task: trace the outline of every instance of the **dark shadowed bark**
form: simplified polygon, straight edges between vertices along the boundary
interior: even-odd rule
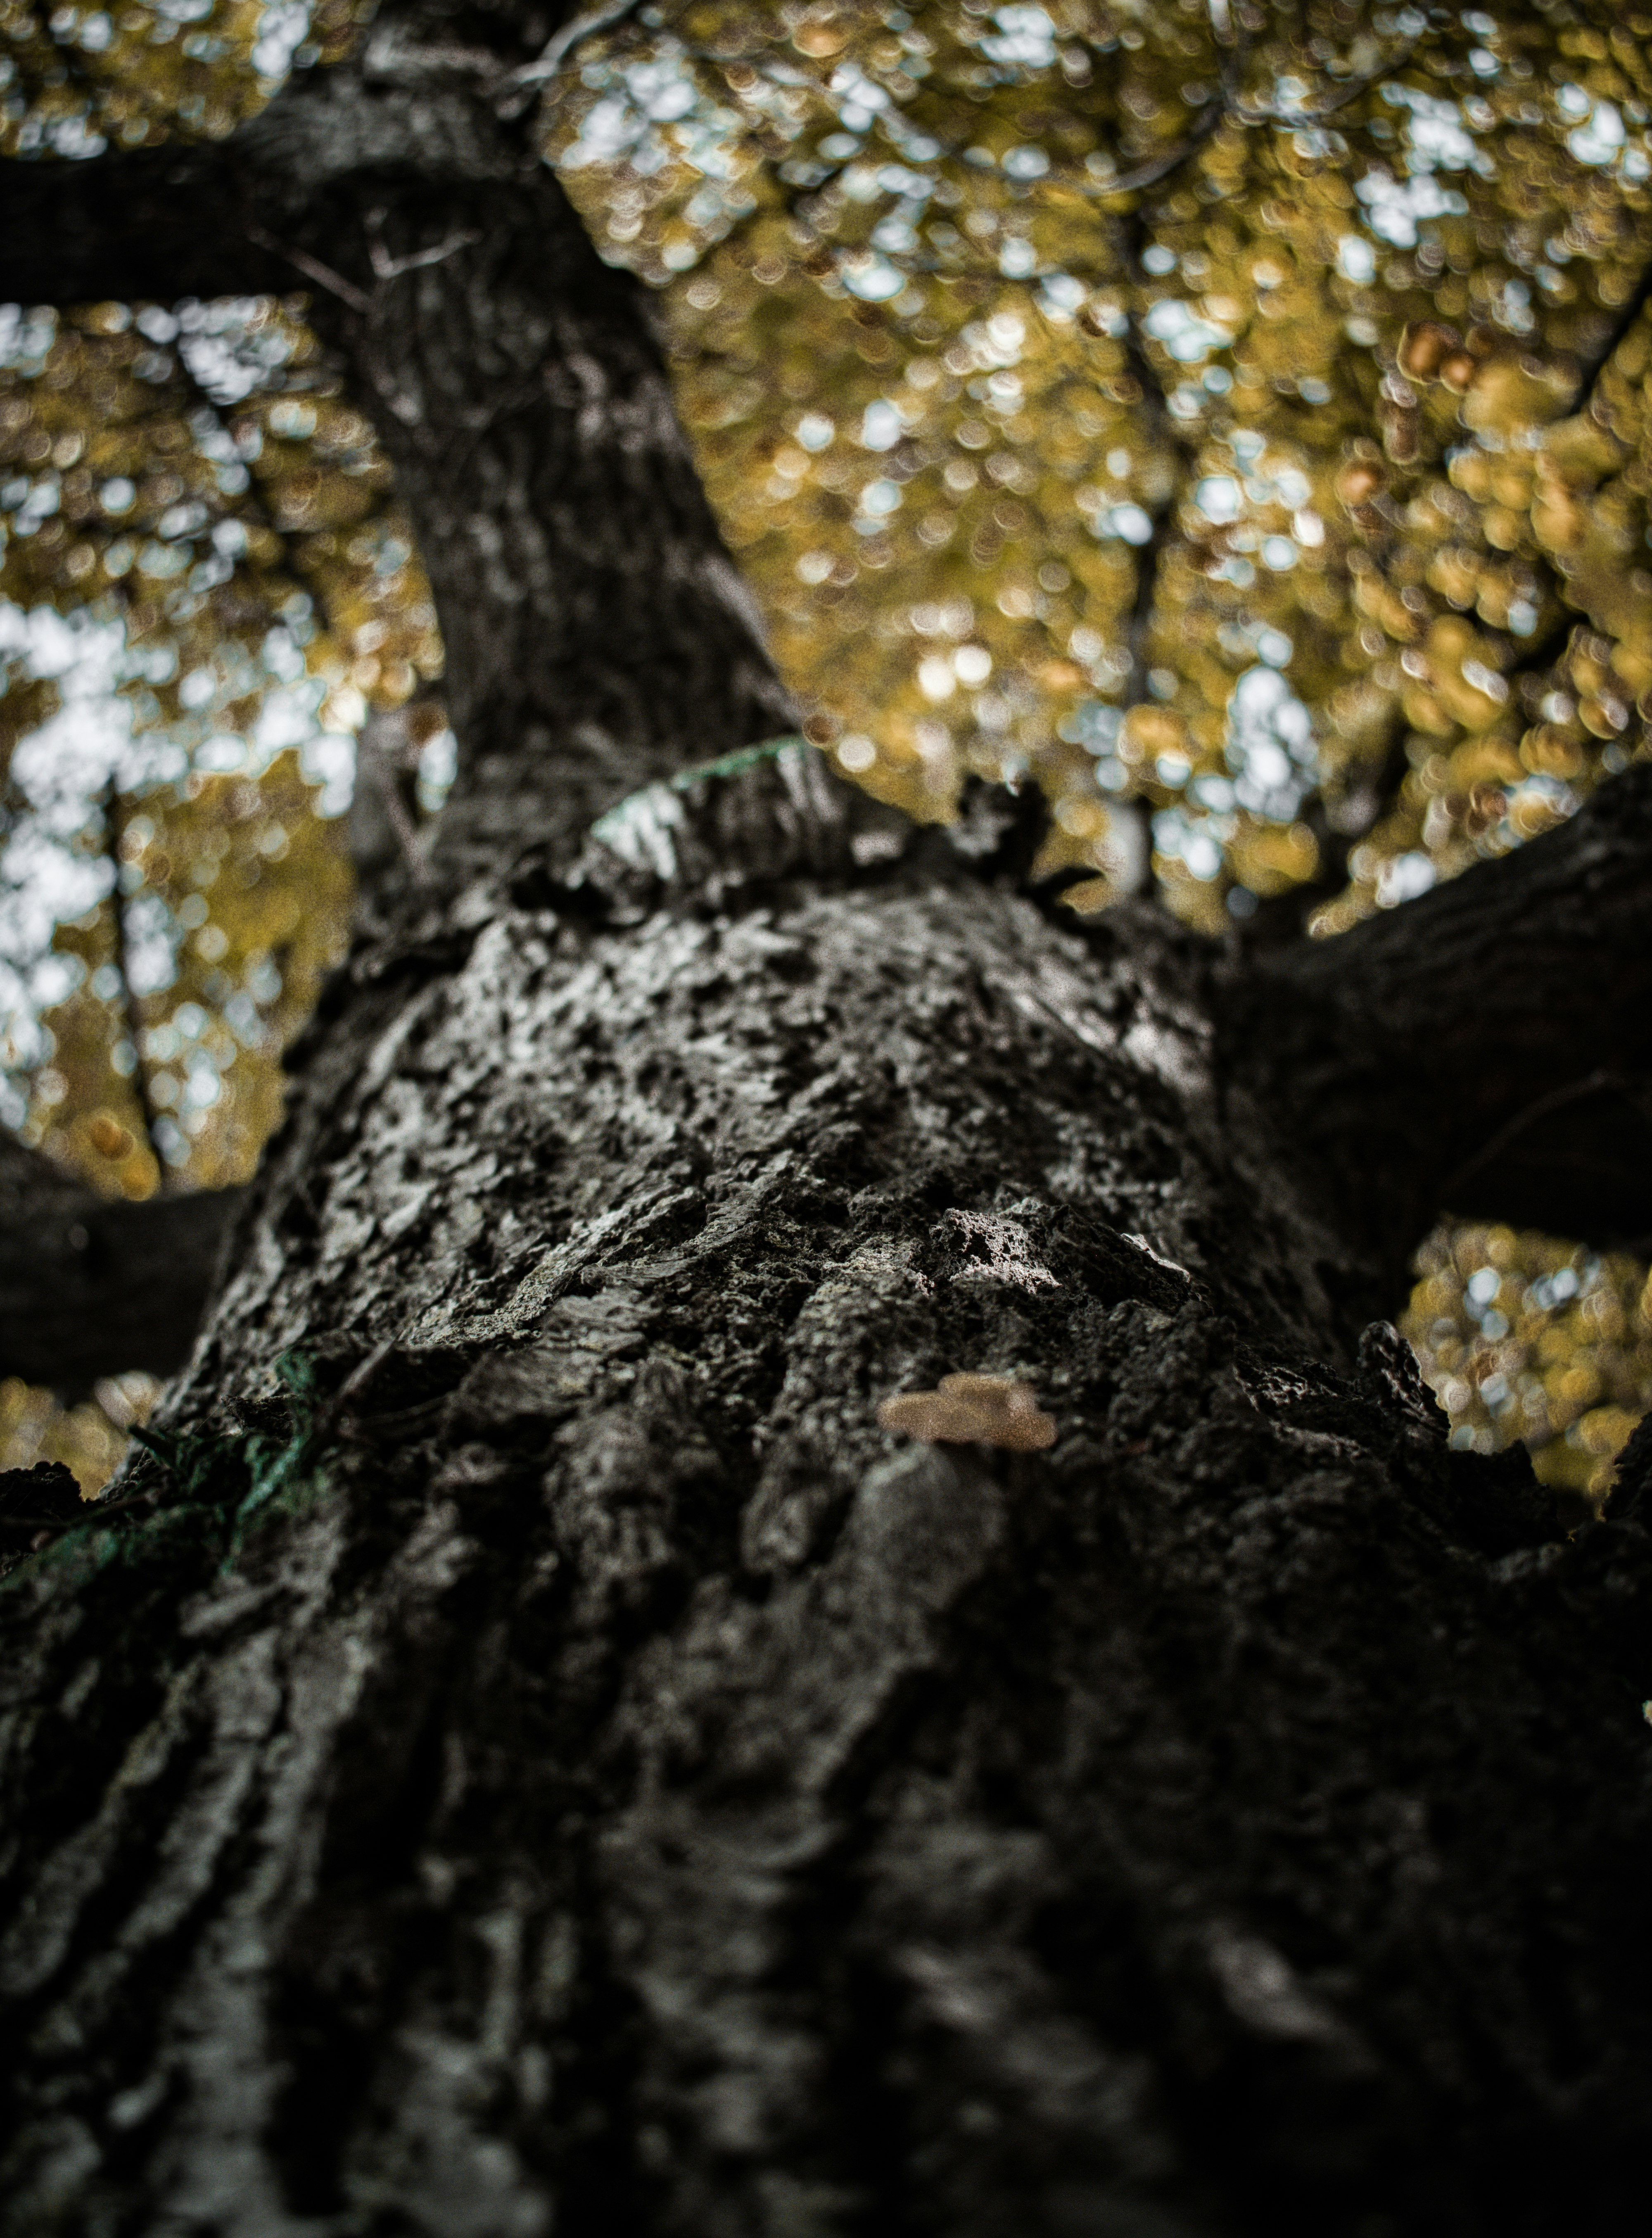
[[[1583,957],[1583,880],[1644,844],[1642,782],[1625,778],[1574,829],[1325,950],[1224,960],[1146,908],[1064,927],[1020,890],[1015,803],[982,792],[951,833],[916,832],[793,748],[724,774],[646,785],[774,725],[778,706],[673,433],[630,291],[508,228],[554,208],[540,185],[390,188],[379,155],[325,181],[334,268],[370,294],[369,209],[398,256],[485,211],[486,253],[410,272],[390,382],[365,310],[337,330],[407,478],[460,683],[466,774],[424,889],[381,891],[296,1060],[290,1116],[240,1215],[224,1287],[122,1507],[12,1561],[0,1606],[0,2004],[7,2048],[0,2226],[9,2233],[695,2234],[695,2238],[1188,2238],[1300,2228],[1338,2238],[1638,2228],[1651,2144],[1645,1457],[1631,1457],[1612,1517],[1568,1539],[1523,1460],[1457,1454],[1379,1307],[1399,1234],[1550,1084],[1610,1066],[1641,980],[1539,1020],[1547,903]],[[878,1402],[961,1370],[1029,1383],[1057,1426],[1047,1453],[915,1442],[879,1427]],[[1493,1067],[1505,1044],[1466,997],[1526,926],[1490,1013],[1528,1053],[1485,1084],[1470,1050],[1424,1058],[1428,955]],[[485,424],[465,465],[466,393],[506,398],[530,328],[539,387]],[[1605,948],[1642,942],[1630,877],[1596,881]],[[561,505],[563,472],[588,474],[597,522]],[[501,335],[483,282],[521,305]],[[286,238],[311,222],[291,180]]]
[[[0,1374],[50,1386],[68,1397],[82,1397],[97,1378],[134,1368],[165,1375],[182,1366],[190,1354],[221,1253],[225,1228],[242,1193],[228,1190],[135,1204],[101,1198],[43,1157],[7,1137],[0,1140]]]
[[[1598,795],[1558,833],[1357,927],[1344,938],[1273,953],[1236,985],[1227,1053],[1239,1071],[1270,1071],[1294,1135],[1322,1161],[1351,1226],[1386,1256],[1384,1278],[1395,1295],[1411,1247],[1442,1208],[1647,1252],[1652,1241],[1652,769],[1638,765]]]

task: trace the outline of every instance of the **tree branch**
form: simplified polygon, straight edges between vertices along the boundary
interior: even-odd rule
[[[264,112],[216,148],[63,164],[0,164],[0,295],[41,301],[287,290],[300,274],[316,282],[312,322],[348,373],[393,464],[434,591],[446,655],[445,692],[461,765],[433,871],[458,878],[496,869],[556,823],[570,837],[636,785],[788,725],[791,711],[763,652],[757,612],[724,550],[671,410],[669,388],[640,284],[605,267],[539,153],[531,124],[500,120],[474,51],[419,43],[452,32],[438,0],[400,0],[348,63],[294,78]],[[500,72],[524,56],[525,25],[494,17]]]
[[[126,898],[122,888],[122,846],[127,826],[123,800],[116,779],[110,778],[105,798],[105,821],[113,877],[110,898],[115,940],[115,963],[121,983],[121,1014],[125,1035],[133,1054],[132,1088],[137,1103],[145,1139],[153,1154],[162,1189],[167,1180],[167,1163],[158,1136],[158,1114],[153,1101],[149,1069],[143,1049],[143,1026],[140,1000],[134,985],[131,966],[131,949]]]
[[[1635,287],[1611,324],[1605,337],[1586,360],[1581,369],[1580,385],[1571,408],[1575,414],[1582,414],[1592,402],[1602,375],[1652,299],[1652,257],[1643,267]]]
[[[479,87],[487,63],[497,78],[521,54],[523,27],[499,9],[492,25],[502,44],[490,55],[453,47],[441,0],[385,0],[369,40],[349,59],[327,70],[295,72],[266,109],[217,144],[181,144],[134,152],[109,151],[84,162],[0,160],[0,300],[60,304],[109,299],[125,301],[291,291],[295,259],[286,237],[307,210],[344,178],[384,169],[450,179],[514,176],[528,150],[520,136],[503,133]],[[297,243],[306,276],[316,279],[317,243]]]
[[[132,1202],[101,1199],[48,1160],[8,1138],[0,1139],[0,1373],[51,1387],[68,1399],[83,1395],[99,1378],[136,1369],[165,1375],[188,1359],[231,1219],[245,1195],[240,1189]]]
[[[535,61],[511,73],[496,96],[501,116],[514,116],[525,107],[534,93],[555,79],[572,50],[592,36],[618,25],[637,11],[641,0],[605,0],[566,23],[554,33]]]
[[[1652,770],[1641,765],[1604,785],[1564,827],[1335,938],[1252,959],[1233,983],[1226,1030],[1235,1066],[1311,1156],[1398,1282],[1412,1247],[1440,1211],[1496,1218],[1602,1244],[1646,1249],[1652,1237]]]
[[[235,294],[291,292],[292,269],[253,241],[241,217],[247,193],[237,136],[215,147],[108,154],[84,162],[0,161],[0,298],[27,303],[68,303],[105,300],[172,301],[188,294],[208,299]]]

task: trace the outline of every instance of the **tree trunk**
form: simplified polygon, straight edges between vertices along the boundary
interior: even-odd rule
[[[225,1288],[124,1507],[15,1560],[0,1601],[0,1980],[8,2063],[0,2228],[11,2234],[693,2234],[695,2238],[1179,2238],[1302,2228],[1335,2238],[1521,2233],[1638,2228],[1649,2159],[1647,1453],[1631,1454],[1613,1517],[1567,1539],[1523,1460],[1452,1453],[1404,1347],[1371,1314],[1450,1169],[1420,1128],[1382,1147],[1391,1221],[1347,1182],[1371,1162],[1371,1083],[1396,1095],[1425,957],[1464,914],[1542,946],[1529,869],[1492,865],[1326,954],[1226,962],[1146,910],[1062,928],[1019,888],[1017,804],[983,792],[952,834],[915,832],[792,749],[740,770],[613,797],[773,726],[777,711],[619,281],[539,302],[578,252],[513,236],[557,215],[548,185],[388,186],[379,162],[323,182],[338,276],[370,295],[368,209],[399,257],[489,205],[486,258],[420,268],[393,384],[371,363],[386,308],[338,326],[398,453],[453,651],[466,764],[429,892],[382,896],[296,1062],[290,1116],[244,1207]],[[1647,787],[1635,771],[1530,855],[1565,922],[1589,863],[1620,865],[1606,937],[1645,944]],[[1048,1450],[918,1440],[879,1427],[879,1402],[961,1372],[1029,1384],[1055,1425]],[[1580,1003],[1543,1045],[1583,1077],[1620,1012]],[[1514,1076],[1474,1106],[1475,1140],[1496,1142],[1531,1100]]]

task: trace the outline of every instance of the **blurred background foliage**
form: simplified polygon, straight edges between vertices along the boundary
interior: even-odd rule
[[[849,777],[923,817],[946,816],[967,773],[1038,781],[1054,811],[1045,867],[1080,871],[1067,898],[1089,911],[1146,884],[1201,930],[1305,923],[1321,937],[1541,833],[1651,745],[1652,16],[1576,3],[1429,12],[1336,0],[942,0],[932,5],[701,3],[639,8],[577,43],[543,95],[543,142],[603,254],[657,288],[681,412],[728,542],[760,598],[807,728]],[[208,1186],[246,1175],[279,1109],[279,1056],[347,936],[349,878],[339,823],[366,714],[401,712],[429,810],[452,769],[430,594],[371,434],[307,333],[301,298],[0,313],[0,749],[9,765],[0,914],[5,1121],[109,1190]],[[1460,1227],[1430,1240],[1404,1326],[1464,1445],[1526,1439],[1546,1480],[1598,1497],[1628,1428],[1652,1399],[1652,1306],[1642,1267],[1506,1229]],[[109,142],[220,136],[269,97],[284,74],[346,53],[369,12],[353,0],[173,0],[110,12],[0,3],[0,123],[7,152],[75,158]],[[144,1394],[122,1386],[81,1431],[17,1386],[0,1393],[7,1456],[86,1442],[89,1484]]]

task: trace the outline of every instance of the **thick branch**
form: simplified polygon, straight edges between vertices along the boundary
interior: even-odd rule
[[[614,27],[636,12],[641,0],[601,0],[601,3],[565,23],[552,36],[535,61],[512,72],[499,98],[507,113],[512,113],[559,75],[574,48],[605,30]]]
[[[1261,960],[1229,1020],[1236,1061],[1319,1162],[1350,1218],[1396,1268],[1438,1211],[1498,1218],[1597,1242],[1644,1248],[1652,1234],[1652,767],[1635,767],[1602,789],[1568,824],[1508,857],[1483,866],[1336,939]]]
[[[433,868],[467,877],[557,829],[570,837],[637,785],[792,725],[790,709],[762,649],[760,619],[721,543],[672,411],[668,384],[637,282],[601,265],[555,180],[539,165],[506,177],[433,176],[400,167],[348,178],[287,228],[286,240],[322,255],[371,305],[359,315],[335,294],[315,298],[316,325],[354,362],[412,514],[437,600],[446,656],[444,695],[460,746],[461,768]]]
[[[5,1138],[0,1141],[0,1374],[50,1387],[67,1398],[83,1395],[98,1378],[135,1369],[169,1374],[188,1357],[228,1225],[244,1192],[235,1189],[134,1203],[100,1199],[45,1160]]]
[[[234,294],[291,292],[294,275],[247,238],[240,222],[243,188],[240,149],[233,142],[206,148],[114,154],[86,162],[0,162],[0,298],[28,303],[221,296]]]
[[[349,63],[294,78],[266,111],[218,148],[65,164],[0,164],[0,294],[39,301],[314,288],[313,316],[386,443],[432,579],[448,661],[444,691],[462,757],[439,862],[456,879],[558,829],[569,836],[636,785],[791,725],[790,707],[763,652],[757,613],[722,546],[674,416],[643,289],[603,265],[537,150],[530,124],[498,116],[475,52],[451,46],[452,21],[423,0],[388,18]],[[479,19],[503,67],[523,57],[523,29],[492,10]]]

